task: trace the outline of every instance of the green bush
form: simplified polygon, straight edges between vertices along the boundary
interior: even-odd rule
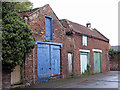
[[[120,53],[120,51],[117,51],[113,49],[109,49],[109,54],[112,58],[116,55]]]
[[[25,55],[25,53],[29,53],[32,52],[33,47],[34,49],[35,43],[35,39],[32,37],[31,37],[33,33],[29,26],[28,25],[24,23],[24,21],[17,13],[13,12],[7,12],[7,14],[2,14],[5,15],[2,22],[2,61],[3,69],[8,69],[6,70],[12,71],[13,68],[17,65],[22,65]]]

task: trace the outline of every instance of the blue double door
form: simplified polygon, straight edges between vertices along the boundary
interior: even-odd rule
[[[60,46],[45,44],[38,44],[37,47],[37,65],[38,79],[39,82],[44,81],[48,81],[51,77],[52,75],[56,74],[60,74]]]

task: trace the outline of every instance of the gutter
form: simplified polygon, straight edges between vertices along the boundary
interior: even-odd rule
[[[84,35],[88,37],[100,40],[104,41],[109,43],[109,39],[108,41],[97,37],[92,36],[85,34],[79,33],[75,31],[72,31],[76,33],[74,34],[83,35]]]
[[[101,33],[96,29],[95,28],[96,31],[109,41],[109,39],[107,38]]]

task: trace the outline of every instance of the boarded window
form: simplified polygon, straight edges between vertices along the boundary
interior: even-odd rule
[[[46,40],[53,40],[53,34],[52,21],[52,17],[46,16],[45,17],[45,26],[46,36]]]

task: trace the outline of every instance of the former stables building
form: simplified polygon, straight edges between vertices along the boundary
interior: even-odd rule
[[[109,40],[97,30],[89,28],[89,25],[85,26],[81,25],[65,19],[61,20],[59,20],[59,19],[48,4],[42,7],[38,8],[36,8],[31,10],[20,12],[19,13],[21,17],[25,19],[25,23],[27,23],[33,31],[33,35],[31,36],[34,36],[36,40],[35,44],[36,44],[34,49],[32,53],[26,54],[23,71],[23,80],[26,82],[33,83],[37,82],[46,81],[52,78],[60,77],[62,78],[66,78],[72,75],[77,76],[79,76],[83,74],[87,68],[87,64],[88,66],[89,64],[91,73],[95,73],[104,72],[108,71],[109,65],[108,60]]]
[[[72,22],[68,20],[62,19],[64,20],[60,20],[60,21],[62,24],[66,29],[66,33],[65,37],[66,39],[65,44],[67,48],[65,49],[70,52],[71,52],[72,56],[73,54],[72,60],[73,58],[72,63],[74,64],[72,64],[74,68],[73,67],[73,72],[79,75],[80,75],[85,72],[87,64],[91,65],[90,66],[90,68],[91,72],[95,73],[104,72],[108,70],[109,69],[108,54],[109,46],[108,48],[109,44],[109,40],[97,30],[95,29],[89,28],[86,24],[86,27],[82,25]],[[68,64],[70,63],[68,62],[67,62]]]

